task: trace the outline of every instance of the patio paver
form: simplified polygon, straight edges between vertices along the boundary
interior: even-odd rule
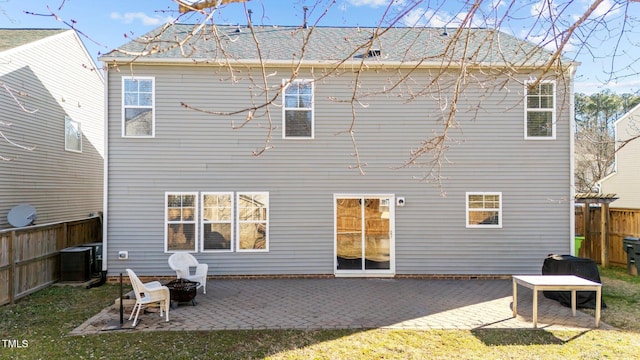
[[[182,305],[170,310],[170,322],[164,322],[157,313],[140,314],[141,323],[134,329],[117,331],[168,331],[278,329],[361,329],[378,328],[423,330],[436,329],[522,328],[532,330],[532,290],[520,287],[518,291],[518,317],[512,318],[512,280],[443,280],[421,279],[289,279],[277,279],[252,279],[208,280],[208,293],[197,292],[197,305]],[[574,318],[570,309],[552,300],[545,298],[541,293],[539,300],[538,329],[594,329],[594,318],[580,310]],[[71,335],[79,335],[101,333],[105,324],[112,320],[119,320],[119,309],[114,305],[103,310],[72,331]],[[600,329],[612,329],[608,324],[601,323]],[[125,310],[125,323],[130,311]]]

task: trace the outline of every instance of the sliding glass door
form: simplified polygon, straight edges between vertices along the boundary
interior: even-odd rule
[[[369,275],[393,274],[395,269],[393,232],[394,226],[394,195],[334,195],[335,226],[335,263],[336,275]]]

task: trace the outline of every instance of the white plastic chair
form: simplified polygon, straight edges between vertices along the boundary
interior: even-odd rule
[[[198,261],[195,257],[188,253],[181,252],[179,253],[174,253],[169,257],[168,262],[172,270],[176,271],[177,278],[185,279],[199,283],[198,288],[203,287],[203,293],[206,294],[206,285],[208,269],[208,265],[200,263]],[[195,268],[195,273],[191,273],[190,268]]]
[[[169,322],[170,295],[170,291],[166,286],[162,286],[160,282],[154,281],[146,283],[142,283],[135,273],[130,269],[126,269],[136,297],[136,302],[132,310],[129,320],[133,317],[135,311],[135,317],[132,326],[136,325],[139,313],[142,307],[149,304],[159,302],[160,304],[160,316],[162,317],[164,312],[166,315],[166,321]]]

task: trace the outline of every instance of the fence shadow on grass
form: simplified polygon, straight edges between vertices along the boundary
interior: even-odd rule
[[[540,345],[562,345],[581,337],[592,330],[580,331],[564,331],[560,334],[567,335],[560,337],[559,333],[554,333],[541,329],[475,329],[470,332],[487,346],[496,346],[517,345],[521,346]]]

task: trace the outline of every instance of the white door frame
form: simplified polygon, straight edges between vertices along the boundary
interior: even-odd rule
[[[335,193],[333,197],[334,237],[334,250],[333,254],[334,274],[337,277],[393,277],[395,274],[395,194],[363,193]],[[389,269],[349,270],[338,270],[337,253],[337,200],[343,198],[389,198],[389,220],[390,253],[389,255],[390,259]],[[364,222],[364,216],[361,220]],[[362,229],[364,230],[364,223]]]

